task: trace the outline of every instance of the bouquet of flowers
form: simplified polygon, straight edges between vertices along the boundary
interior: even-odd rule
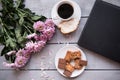
[[[1,15],[0,16],[0,25],[1,23],[0,32],[0,43],[5,46],[4,47],[1,53],[1,56],[5,55],[6,60],[10,61],[8,62],[3,62],[4,65],[9,67],[16,68],[20,68],[24,66],[29,60],[31,56],[31,54],[33,54],[40,51],[45,45],[47,41],[51,39],[55,31],[55,26],[52,20],[50,19],[45,18],[47,17],[35,15],[35,13],[33,13],[27,8],[25,8],[24,1],[25,0],[0,0],[0,1],[2,4],[2,9],[0,11]]]

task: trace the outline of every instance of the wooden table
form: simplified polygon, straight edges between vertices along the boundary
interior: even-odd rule
[[[31,60],[30,61],[27,65],[27,66],[22,69],[21,71],[17,71],[13,69],[4,67],[1,63],[5,61],[4,57],[0,57],[0,80],[120,80],[120,64],[109,59],[94,53],[85,49],[81,48],[83,50],[87,57],[88,61],[88,65],[82,75],[79,76],[75,78],[69,79],[62,76],[58,73],[55,67],[54,63],[54,59],[57,52],[60,48],[66,45],[72,45],[79,46],[76,44],[78,40],[82,30],[89,16],[89,14],[92,8],[95,1],[96,0],[73,0],[76,1],[78,3],[81,8],[82,12],[82,19],[81,17],[79,28],[73,33],[65,36],[64,34],[63,36],[57,28],[54,36],[51,41],[49,41],[45,48],[39,53],[32,56]],[[39,15],[41,14],[44,15],[49,18],[51,17],[51,10],[54,4],[60,0],[26,0],[25,5],[26,3],[26,7],[30,8],[32,11]],[[120,0],[106,0],[106,1],[117,5],[120,6]],[[0,51],[3,47],[4,46],[0,46]]]

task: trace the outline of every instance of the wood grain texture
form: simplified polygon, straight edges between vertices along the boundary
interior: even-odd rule
[[[78,77],[70,79],[64,77],[59,74],[56,70],[46,71],[42,71],[36,70],[38,71],[0,71],[0,80],[120,80],[120,71],[85,71],[83,74]]]

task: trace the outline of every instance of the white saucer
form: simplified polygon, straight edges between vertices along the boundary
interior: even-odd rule
[[[57,26],[62,22],[60,18],[58,17],[57,10],[59,4],[64,1],[68,1],[72,3],[74,8],[74,11],[73,18],[77,20],[78,22],[78,24],[81,18],[81,10],[78,4],[75,2],[71,0],[61,0],[57,3],[56,3],[52,9],[51,16],[53,21],[56,25]]]
[[[78,50],[80,51],[82,56],[81,59],[83,60],[87,60],[85,55],[83,51],[79,48],[75,46],[66,46],[62,48],[57,52],[57,53],[55,57],[55,65],[58,72],[62,75],[66,77],[63,73],[65,71],[63,70],[58,68],[58,64],[59,58],[64,58],[66,54],[66,53],[68,50],[73,51],[77,51],[75,50],[79,51]],[[69,77],[75,77],[79,75],[84,71],[85,67],[85,65],[81,70],[77,70],[73,71],[72,75]]]

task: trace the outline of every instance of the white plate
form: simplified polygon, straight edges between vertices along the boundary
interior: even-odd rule
[[[63,70],[58,68],[58,64],[59,58],[64,58],[66,54],[66,53],[68,50],[72,51],[76,51],[77,50],[78,52],[78,49],[81,53],[81,59],[83,60],[87,60],[85,55],[83,51],[79,48],[75,46],[66,46],[62,48],[57,52],[57,53],[55,57],[55,64],[57,71],[61,74],[66,77],[63,73],[65,71]],[[85,67],[85,65],[81,70],[77,70],[73,71],[72,75],[69,77],[75,77],[79,75],[84,71]]]
[[[58,16],[57,12],[57,8],[59,4],[60,3],[64,1],[68,1],[72,3],[74,8],[74,12],[73,17],[74,18],[77,20],[78,20],[78,23],[80,21],[81,17],[81,10],[78,4],[75,2],[71,0],[61,0],[57,3],[56,3],[52,9],[51,16],[54,23],[58,26],[61,21],[61,20]]]

